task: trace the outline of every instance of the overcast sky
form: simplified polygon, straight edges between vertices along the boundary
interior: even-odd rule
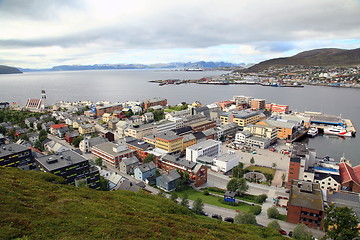
[[[235,63],[256,63],[270,58],[293,55],[301,51],[319,48],[338,48],[351,49],[360,47],[360,0],[354,0],[204,0],[126,0],[0,0],[0,64],[21,67],[39,68],[57,65],[131,63],[162,63],[180,61],[225,61]]]

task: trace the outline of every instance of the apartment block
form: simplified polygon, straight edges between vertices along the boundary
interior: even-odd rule
[[[19,144],[14,143],[10,143],[8,144],[4,144],[0,145],[0,166],[9,167],[18,167],[22,169],[33,169],[35,168],[34,159],[30,149],[23,146]]]
[[[170,153],[177,152],[181,151],[183,148],[183,138],[182,136],[178,136],[171,132],[165,132],[155,136],[155,147],[163,150]]]
[[[249,124],[253,124],[257,123],[260,119],[260,114],[256,111],[252,111],[245,110],[241,111],[238,111],[224,112],[220,114],[220,119],[223,125],[224,124],[235,122],[238,126],[244,127],[248,125]]]
[[[221,143],[222,142],[210,139],[196,144],[187,148],[186,149],[186,160],[193,162],[196,162],[198,157],[204,155],[210,157],[215,157],[220,155],[221,151]]]
[[[134,156],[135,156],[136,150],[132,149],[128,149],[127,145],[121,145],[108,142],[107,142],[96,145],[92,149],[92,153],[93,155],[102,159],[104,164],[106,164],[112,167],[117,168],[119,167],[119,163],[121,162],[123,158],[130,158]]]

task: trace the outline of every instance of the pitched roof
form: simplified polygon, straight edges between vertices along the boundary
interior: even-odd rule
[[[155,166],[154,162],[149,162],[149,163],[139,166],[138,165],[139,170],[143,173],[150,171],[151,171],[157,167]]]
[[[60,123],[58,124],[51,125],[52,130],[53,129],[57,129],[65,127],[67,127],[67,125],[65,124]]]
[[[162,178],[162,181],[165,182],[169,183],[177,180],[181,178],[180,174],[178,173],[176,169],[174,169],[166,173],[161,174],[158,178]]]
[[[341,178],[341,184],[347,183],[348,182],[353,181],[355,184],[360,185],[360,165],[353,168],[351,166],[344,162],[340,162],[342,163],[339,163],[339,170]]]

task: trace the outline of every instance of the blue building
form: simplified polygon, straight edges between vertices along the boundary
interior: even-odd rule
[[[181,177],[179,173],[178,173],[176,169],[173,169],[172,171],[166,172],[162,174],[158,177],[156,179],[156,186],[165,191],[168,192],[175,190],[177,186],[178,181]]]
[[[155,175],[155,171],[156,167],[154,163],[155,162],[151,162],[140,166],[137,166],[134,170],[134,175],[135,179],[142,180],[140,181],[144,181],[149,177],[151,177]]]

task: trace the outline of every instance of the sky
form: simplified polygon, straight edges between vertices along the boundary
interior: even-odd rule
[[[0,0],[0,65],[5,65],[26,68],[44,68],[61,65],[113,64],[122,63],[141,63],[145,64],[174,62],[223,61],[234,63],[255,63],[272,58],[290,56],[306,50],[321,48],[333,48],[352,49],[360,47],[360,0],[197,0],[184,0],[178,1],[166,0],[45,0]]]

